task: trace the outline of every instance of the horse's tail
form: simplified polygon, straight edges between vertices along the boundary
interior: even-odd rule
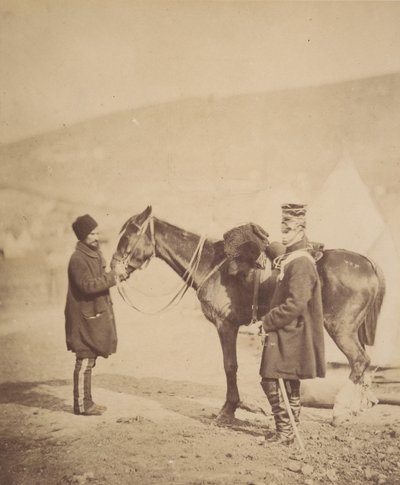
[[[378,318],[382,305],[386,290],[385,278],[381,268],[376,264],[370,260],[369,260],[372,266],[378,281],[378,287],[375,295],[368,304],[366,311],[364,320],[360,327],[359,326],[358,334],[361,344],[370,346],[374,345]]]

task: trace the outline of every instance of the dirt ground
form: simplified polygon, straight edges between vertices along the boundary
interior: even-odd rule
[[[296,446],[264,445],[264,434],[273,428],[273,419],[259,384],[258,371],[261,348],[256,338],[240,333],[238,350],[239,368],[238,380],[242,399],[265,412],[253,413],[238,409],[235,422],[229,426],[217,426],[215,418],[225,399],[225,381],[222,364],[222,356],[215,328],[204,319],[194,298],[189,294],[175,309],[156,315],[142,315],[127,307],[113,291],[119,336],[119,351],[107,360],[99,358],[94,372],[93,393],[96,402],[107,406],[107,411],[99,418],[72,415],[72,378],[74,355],[65,351],[62,298],[42,305],[34,304],[29,300],[1,305],[0,330],[1,365],[0,370],[0,485],[48,485],[74,483],[107,484],[180,484],[184,485],[217,484],[247,485],[336,484],[400,484],[400,406],[377,405],[341,427],[331,426],[332,409],[303,407],[300,431],[305,444],[304,453]]]

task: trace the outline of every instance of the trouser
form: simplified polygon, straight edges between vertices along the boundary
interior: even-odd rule
[[[79,414],[85,412],[93,403],[91,392],[91,380],[92,370],[96,364],[96,358],[77,358],[76,359],[73,377],[73,383],[74,413]]]
[[[277,432],[286,437],[293,437],[293,430],[290,421],[289,415],[285,405],[284,399],[280,388],[278,379],[262,378],[261,385],[266,395],[272,410],[275,422]],[[289,402],[295,421],[299,423],[300,411],[301,407],[300,400],[300,380],[285,379],[283,380],[288,397]]]

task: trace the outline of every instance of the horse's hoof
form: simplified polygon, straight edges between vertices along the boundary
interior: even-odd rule
[[[223,414],[219,414],[216,419],[216,423],[221,426],[224,426],[231,425],[234,423],[235,419],[234,415],[230,415],[222,413]]]

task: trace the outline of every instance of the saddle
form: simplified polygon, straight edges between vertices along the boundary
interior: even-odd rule
[[[272,265],[272,269],[275,269],[282,259],[286,253],[286,248],[282,243],[276,242],[272,242],[265,250],[267,255],[270,260]],[[308,246],[305,250],[311,255],[315,262],[319,261],[322,258],[324,249],[324,244],[319,242],[309,242]]]
[[[224,241],[224,251],[227,257],[233,264],[236,262],[246,262],[254,267],[257,260],[263,251],[272,262],[278,257],[284,254],[286,249],[282,243],[276,242],[269,243],[269,234],[260,226],[254,223],[249,223],[235,227],[224,233],[223,237]],[[320,242],[309,242],[307,250],[312,256],[316,262],[323,256],[324,244]]]

